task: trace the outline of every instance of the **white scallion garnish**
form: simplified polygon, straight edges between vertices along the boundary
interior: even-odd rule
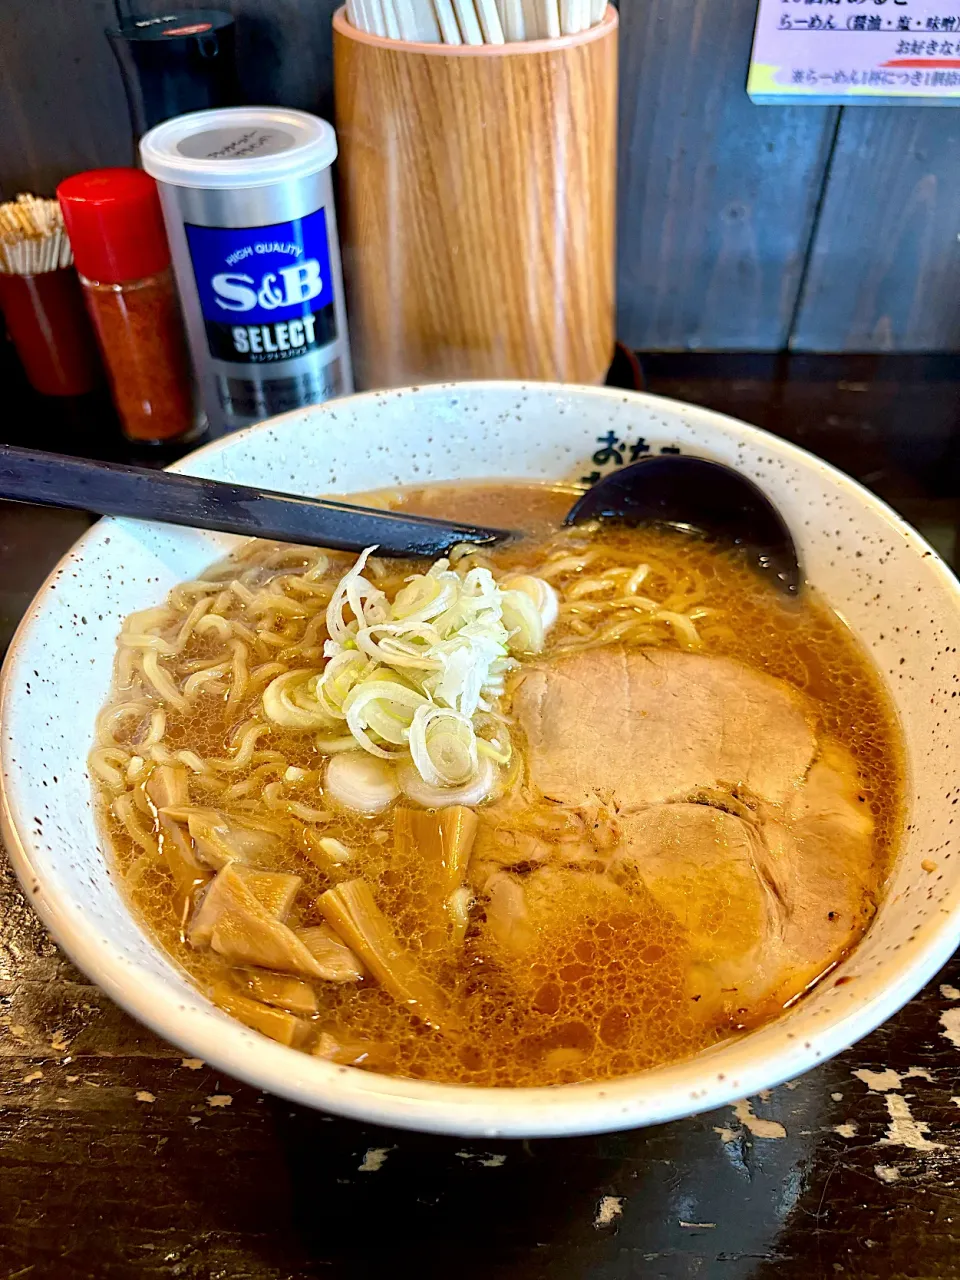
[[[474,717],[488,710],[503,691],[505,675],[518,664],[514,655],[533,655],[543,650],[545,634],[557,618],[557,594],[545,580],[519,574],[499,584],[487,568],[453,569],[447,559],[438,560],[426,573],[411,576],[392,601],[363,572],[373,548],[368,548],[340,581],[328,605],[324,670],[287,672],[270,683],[263,696],[264,715],[282,727],[317,731],[320,750],[328,742],[343,751],[343,727],[366,756],[413,766],[420,786],[404,790],[427,804],[466,803],[462,795],[487,796],[496,784],[497,766],[510,760],[510,742],[505,727],[494,742],[477,737]],[[354,753],[347,750],[332,771],[335,784],[344,770],[348,792],[359,779]],[[360,784],[355,808],[376,813]]]

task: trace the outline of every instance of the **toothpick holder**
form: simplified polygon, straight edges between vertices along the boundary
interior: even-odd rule
[[[460,379],[515,379],[602,383],[613,354],[618,13],[610,6],[601,24],[576,36],[495,46],[455,46],[402,43],[362,32],[350,25],[342,8],[333,18],[336,120],[339,139],[340,227],[358,385],[373,388]]]

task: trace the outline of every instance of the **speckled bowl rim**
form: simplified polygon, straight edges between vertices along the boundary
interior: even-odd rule
[[[126,1011],[169,1041],[240,1080],[296,1102],[366,1122],[465,1137],[534,1137],[597,1133],[661,1123],[710,1110],[790,1080],[839,1053],[892,1016],[936,974],[960,943],[960,884],[945,893],[938,912],[919,929],[909,953],[889,966],[897,970],[889,981],[867,976],[846,1012],[832,1013],[805,1042],[783,1033],[785,1017],[735,1041],[723,1042],[725,1072],[718,1075],[707,1065],[717,1050],[636,1075],[603,1082],[548,1087],[496,1089],[393,1078],[326,1063],[252,1034],[240,1024],[218,1011],[201,1019],[177,1001],[168,982],[142,970],[132,983],[127,963],[101,946],[91,922],[71,919],[35,873],[28,816],[18,813],[7,783],[8,706],[11,689],[20,676],[33,631],[58,573],[55,568],[38,592],[11,642],[0,680],[0,827],[11,862],[32,906],[73,962]],[[960,584],[932,547],[888,505],[822,459],[761,429],[701,407],[645,393],[547,383],[462,383],[368,392],[351,398],[351,403],[445,391],[452,395],[487,388],[530,395],[540,393],[625,399],[682,414],[708,431],[714,425],[807,468],[812,467],[883,521],[894,536],[915,542],[960,621]],[[252,435],[303,416],[300,409],[217,440],[187,455],[168,469],[190,473],[201,459],[242,446]],[[107,521],[100,521],[79,540],[60,565],[98,537]],[[78,752],[86,754],[89,725],[78,726]],[[779,1042],[768,1052],[761,1051],[765,1041]]]

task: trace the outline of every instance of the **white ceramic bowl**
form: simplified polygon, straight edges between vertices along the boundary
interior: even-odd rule
[[[694,1059],[611,1082],[538,1089],[491,1090],[389,1078],[332,1065],[275,1044],[225,1016],[206,1001],[138,928],[111,876],[94,820],[86,761],[96,713],[108,694],[116,633],[126,613],[160,602],[175,583],[195,576],[236,541],[226,536],[113,519],[101,521],[68,554],[38,594],[14,640],[4,671],[0,709],[3,836],[29,900],[76,963],[127,1010],[177,1045],[241,1079],[302,1103],[366,1120],[457,1135],[520,1136],[584,1133],[650,1124],[715,1107],[797,1075],[848,1046],[900,1008],[940,967],[960,941],[960,858],[955,853],[960,824],[960,720],[956,696],[960,688],[960,590],[955,579],[921,538],[869,492],[816,458],[755,428],[704,410],[651,396],[596,389],[487,383],[369,394],[290,414],[200,449],[175,468],[189,473],[295,492],[342,492],[454,478],[517,477],[568,481],[631,459],[631,449],[675,447],[735,465],[759,482],[782,511],[798,540],[809,578],[841,612],[872,652],[896,702],[908,745],[910,824],[889,892],[867,936],[844,967],[776,1023]]]

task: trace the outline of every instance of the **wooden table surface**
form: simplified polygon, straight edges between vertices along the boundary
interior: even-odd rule
[[[62,956],[24,900],[11,871],[1,866],[0,882],[0,1279],[299,1280],[315,1277],[540,1278],[719,1277],[740,1280],[956,1276],[960,1266],[960,959],[955,958],[926,990],[874,1035],[795,1082],[712,1113],[655,1128],[584,1139],[474,1142],[385,1131],[301,1109],[231,1080],[153,1036],[120,1011]],[[644,360],[650,389],[711,405],[787,435],[843,466],[907,514],[956,566],[960,519],[960,369],[947,358],[659,357]],[[0,643],[49,566],[84,526],[85,518],[0,504]],[[52,416],[45,445],[110,452],[106,438],[57,437]]]

